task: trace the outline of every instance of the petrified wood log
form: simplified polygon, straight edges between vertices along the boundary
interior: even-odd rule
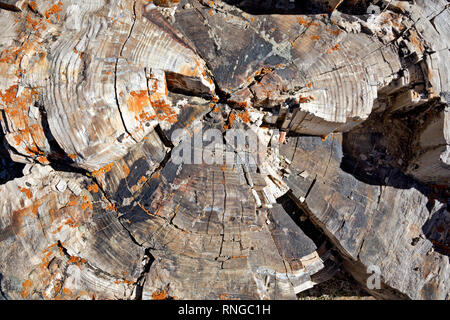
[[[449,209],[450,159],[449,77],[450,11],[446,0],[380,1],[351,0],[265,1],[196,1],[68,0],[0,1],[0,99],[1,147],[0,180],[0,297],[8,299],[296,299],[296,294],[332,277],[339,268],[344,268],[376,298],[449,299],[450,267]],[[379,270],[381,288],[366,287],[372,270]],[[241,146],[234,144],[246,134],[249,140]]]

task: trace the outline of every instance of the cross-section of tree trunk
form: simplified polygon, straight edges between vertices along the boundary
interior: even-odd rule
[[[449,226],[450,144],[449,88],[450,10],[446,0],[389,1],[341,0],[277,1],[191,0],[169,1],[120,0],[0,1],[0,117],[2,145],[0,171],[0,296],[5,299],[295,299],[297,294],[331,278],[340,267],[348,272],[375,298],[449,299]]]

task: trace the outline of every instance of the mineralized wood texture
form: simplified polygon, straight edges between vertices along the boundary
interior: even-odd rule
[[[4,28],[0,37],[0,119],[3,143],[0,184],[0,295],[6,299],[296,299],[296,294],[332,277],[341,266],[365,287],[370,268],[379,268],[382,287],[369,292],[379,298],[449,299],[449,234],[448,187],[450,183],[449,158],[449,9],[446,1],[345,1],[321,0],[299,1],[121,1],[0,1],[0,23]],[[208,143],[188,147],[171,135],[181,128],[195,139],[208,129],[217,129],[226,147],[222,160],[236,155],[259,162],[211,163],[214,152],[206,152],[204,162],[180,164],[174,160],[181,151],[200,156]],[[259,151],[234,148],[226,136],[230,129],[243,129],[259,137]]]

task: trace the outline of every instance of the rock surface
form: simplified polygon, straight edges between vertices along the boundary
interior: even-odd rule
[[[0,297],[4,299],[295,299],[297,294],[331,278],[341,267],[375,297],[385,299],[449,299],[450,268],[449,203],[450,167],[449,64],[449,9],[447,1],[367,1],[343,0],[273,1],[133,1],[129,0],[61,1],[36,0],[32,1],[0,1],[0,22],[5,29],[0,36],[0,116],[2,144],[0,170]],[[368,286],[374,269],[380,277],[380,288]]]

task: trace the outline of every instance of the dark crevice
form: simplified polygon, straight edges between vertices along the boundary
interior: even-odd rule
[[[25,166],[25,164],[14,162],[11,158],[7,148],[3,130],[0,125],[0,185],[12,180],[19,178],[23,176],[23,169]],[[7,119],[4,116],[3,119]]]
[[[296,202],[292,199],[293,195],[289,192],[276,200],[281,205],[291,218],[310,239],[315,243],[317,247],[320,247],[324,242],[328,242],[327,238],[314,224],[309,218],[307,213],[298,206]]]
[[[20,12],[21,10],[15,6],[4,2],[0,2],[0,9],[1,9],[14,12]]]
[[[0,274],[0,292],[1,298],[0,300],[8,300],[8,299],[5,293],[3,292],[2,288],[2,284],[3,276],[1,272]]]
[[[160,139],[165,146],[166,147],[171,149],[175,147],[174,146],[171,140],[170,140],[162,129],[160,125],[158,125],[160,124],[156,125],[154,129]]]
[[[137,142],[128,130],[126,124],[124,117],[122,113],[120,104],[118,96],[117,79],[118,67],[119,59],[121,59],[122,53],[133,31],[136,21],[136,2],[134,2],[133,5],[133,22],[132,24],[128,35],[127,38],[122,45],[119,55],[116,59],[114,69],[114,90],[116,103],[122,122],[122,124],[126,133],[136,142]]]
[[[49,165],[56,171],[71,172],[80,173],[87,176],[87,170],[73,166],[74,162],[67,154],[59,144],[52,134],[50,129],[46,110],[42,104],[36,102],[36,107],[38,107],[40,113],[41,123],[47,142],[48,141],[50,148],[50,153],[46,156],[50,163]]]
[[[144,267],[141,273],[136,282],[136,293],[135,300],[142,300],[143,293],[143,289],[146,279],[146,275],[149,273],[151,266],[155,260],[154,256],[150,253],[150,248],[147,248],[144,255],[145,263]]]
[[[365,288],[358,283],[357,280],[348,274],[345,268],[342,271],[342,263],[346,258],[342,256],[339,250],[318,225],[311,220],[309,213],[300,206],[297,200],[290,190],[284,195],[276,200],[277,202],[282,205],[284,209],[299,227],[316,245],[319,253],[323,257],[324,252],[329,252],[329,258],[324,260],[325,267],[323,270],[313,277],[317,282],[322,283],[321,278],[326,282],[335,280],[335,273],[337,272],[339,276],[345,275],[344,278],[346,278],[356,292],[357,291],[361,296],[361,292],[368,292]],[[321,292],[324,290],[320,289],[325,285],[319,285],[319,291]],[[305,296],[306,293],[303,293],[298,296]]]

